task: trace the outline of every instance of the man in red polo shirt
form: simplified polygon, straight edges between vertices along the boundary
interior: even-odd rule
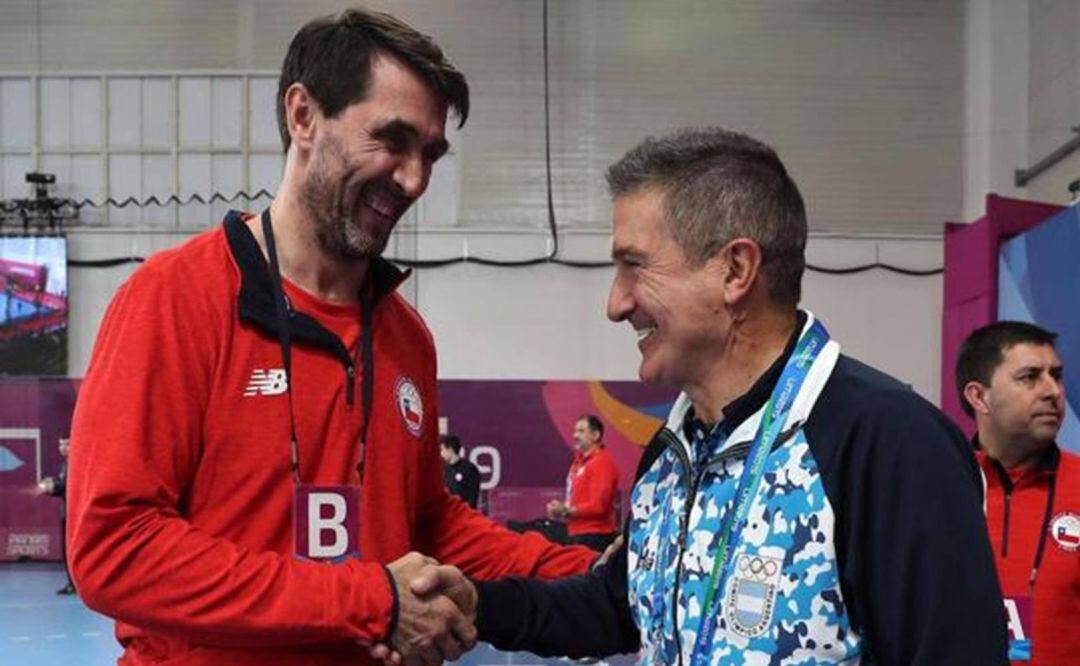
[[[1080,457],[1060,449],[1055,441],[1066,410],[1062,363],[1053,343],[1057,335],[1029,323],[1001,321],[974,331],[964,343],[957,360],[956,377],[965,410],[976,419],[977,431],[975,442],[986,488],[986,516],[1004,600],[1010,635],[1010,658],[1014,664],[1029,663],[1044,666],[1080,663],[1080,643],[1074,633],[1080,622]]]
[[[604,425],[595,415],[584,415],[575,422],[573,433],[577,451],[567,478],[567,501],[552,500],[547,506],[548,516],[553,519],[565,519],[571,543],[602,551],[616,538],[618,526],[614,503],[617,493],[618,471],[610,454],[603,445],[602,440]]]

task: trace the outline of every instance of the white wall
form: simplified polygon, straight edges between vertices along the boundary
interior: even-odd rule
[[[448,378],[504,378],[511,372],[513,377],[576,379],[585,378],[636,379],[639,358],[635,337],[628,324],[613,324],[606,319],[605,310],[612,273],[610,269],[574,269],[549,266],[497,271],[481,267],[462,266],[419,274],[419,306],[434,333],[439,346],[441,376]],[[803,305],[822,317],[846,352],[895,375],[935,402],[939,391],[941,276],[909,277],[876,270],[854,275],[836,276],[809,271],[804,279]],[[808,245],[808,261],[824,266],[843,267],[880,261],[913,268],[933,268],[941,265],[940,239],[843,239],[815,236]],[[607,244],[606,235],[574,240],[581,246]]]
[[[566,258],[606,258],[610,207],[603,185],[602,169],[643,137],[693,123],[741,128],[775,144],[803,190],[811,217],[810,260],[836,267],[880,260],[911,267],[940,266],[940,223],[962,217],[965,191],[965,72],[972,70],[964,23],[974,0],[860,0],[686,0],[659,3],[642,0],[550,1],[554,194]],[[389,9],[435,36],[470,79],[475,110],[459,141],[460,197],[436,227],[402,233],[390,253],[409,258],[456,256],[465,236],[471,253],[503,258],[541,255],[546,251],[543,170],[541,3],[503,0],[403,0],[368,4]],[[346,6],[348,2],[269,0],[0,0],[0,70],[29,72],[277,69],[291,35],[306,18]],[[443,377],[634,377],[637,360],[632,335],[603,319],[609,273],[550,267],[515,270],[461,266],[422,272],[403,288],[428,319],[440,345]],[[805,303],[827,319],[836,337],[854,354],[901,377],[932,398],[936,396],[941,279],[904,277],[876,271],[848,277],[807,274]],[[128,269],[72,269],[71,373],[83,373],[102,310]],[[145,253],[174,243],[185,235],[157,229],[78,229],[71,234],[71,257],[86,259]],[[854,240],[822,235],[842,231]]]
[[[1029,80],[1032,70],[1029,66],[1029,20],[1027,3],[1013,0],[967,0],[965,8],[965,71],[964,204],[962,221],[971,221],[984,215],[986,194],[991,192],[1006,196],[1027,198],[1027,188],[1015,186],[1015,170],[1028,166],[1028,100]]]
[[[440,377],[456,379],[636,379],[638,355],[630,326],[612,324],[604,316],[611,269],[577,269],[553,266],[513,269],[460,265],[455,267],[419,270],[401,288],[426,318],[438,344]],[[939,386],[941,276],[909,277],[878,270],[840,277],[810,272],[805,276],[803,305],[822,317],[845,351],[913,385],[923,395],[936,402]],[[940,238],[845,238],[814,236],[808,246],[808,262],[828,267],[843,267],[878,262],[918,269],[938,267],[941,263]],[[132,270],[131,266],[108,269],[71,269],[73,335],[69,336],[71,375],[82,375],[89,359],[95,328],[113,291]],[[422,257],[457,257],[465,240],[471,255],[522,258],[540,255],[547,246],[542,234],[474,232],[465,234],[442,232],[413,238],[398,233],[387,254],[396,255],[402,246],[417,243]],[[179,241],[181,236],[162,233],[132,234],[91,231],[72,233],[70,255],[85,258],[143,255]],[[586,260],[604,260],[610,243],[605,232],[578,232],[563,237],[564,257]]]
[[[1060,0],[1055,1],[1039,0],[1029,3],[1029,18],[1031,30],[1030,49],[1030,88],[1028,98],[1030,157],[1033,163],[1077,135],[1071,128],[1080,125],[1080,42],[1077,38],[1077,32],[1080,28],[1080,3]],[[1028,188],[1031,198],[1047,202],[1064,203],[1070,201],[1066,185],[1080,177],[1080,152],[1074,152],[1071,156],[1032,182]]]
[[[684,0],[665,2],[646,0],[550,1],[551,87],[555,198],[561,222],[570,227],[593,227],[607,223],[602,169],[644,136],[691,124],[720,125],[747,131],[776,145],[805,191],[815,230],[937,233],[943,220],[958,218],[961,207],[964,55],[963,34],[964,4],[956,0],[860,0]],[[310,16],[348,6],[348,2],[261,0],[0,0],[0,68],[36,72],[79,70],[277,69],[293,32]],[[433,34],[470,79],[475,109],[462,141],[460,224],[486,228],[544,227],[542,3],[501,0],[402,0],[370,3],[391,10]]]

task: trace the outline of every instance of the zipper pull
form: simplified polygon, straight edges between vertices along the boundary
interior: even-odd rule
[[[354,404],[355,382],[355,368],[354,364],[350,363],[346,366],[346,399],[347,405],[351,406]]]

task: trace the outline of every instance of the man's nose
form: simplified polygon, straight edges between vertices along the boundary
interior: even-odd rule
[[[611,322],[620,322],[626,320],[634,308],[634,303],[631,291],[617,273],[611,287],[607,307],[607,316]]]

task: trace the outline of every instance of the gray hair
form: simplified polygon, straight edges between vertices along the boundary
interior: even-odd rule
[[[608,169],[607,180],[612,196],[617,197],[642,189],[657,188],[665,195],[664,210],[672,236],[693,266],[700,266],[733,239],[743,237],[756,241],[762,252],[762,270],[771,300],[778,305],[795,308],[801,297],[801,278],[804,271],[807,224],[803,199],[776,152],[769,146],[746,135],[718,128],[682,129],[660,138],[649,138],[631,150]]]

